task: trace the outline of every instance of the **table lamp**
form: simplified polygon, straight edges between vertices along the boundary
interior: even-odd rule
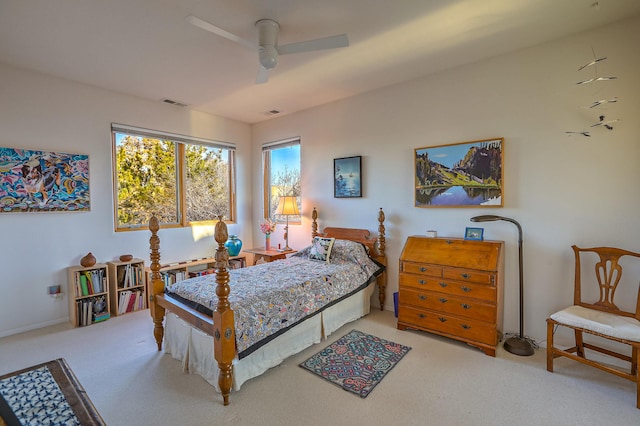
[[[522,229],[519,223],[513,219],[495,215],[482,215],[470,218],[472,222],[506,221],[512,223],[517,227],[518,231],[519,263],[519,317],[520,323],[518,336],[513,336],[506,339],[503,346],[507,351],[516,355],[525,356],[530,356],[534,354],[534,349],[531,341],[524,336],[523,331],[523,307],[524,303],[523,294],[523,246]]]
[[[284,236],[285,240],[285,246],[283,250],[286,251],[292,250],[288,245],[288,219],[289,215],[299,215],[300,213],[298,209],[296,196],[280,196],[278,205],[276,209],[275,214],[282,215],[286,216],[286,223]]]

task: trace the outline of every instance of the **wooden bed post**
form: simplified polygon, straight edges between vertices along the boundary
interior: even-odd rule
[[[318,227],[317,220],[318,216],[316,208],[314,206],[312,213],[312,223],[311,227],[312,233],[312,241],[318,234],[317,229],[318,231]]]
[[[387,264],[386,259],[386,252],[385,254],[386,247],[385,228],[384,223],[385,219],[385,215],[381,207],[378,214],[379,227],[378,225],[378,245],[377,249],[380,257],[378,260],[385,265],[385,270],[378,279],[380,309],[384,311],[384,304],[386,296],[385,290],[386,288],[386,268]]]
[[[151,274],[150,293],[149,299],[150,303],[150,312],[154,325],[154,336],[157,343],[158,351],[161,351],[164,332],[163,323],[165,313],[165,309],[157,304],[155,296],[164,292],[164,283],[159,274],[160,264],[160,255],[159,250],[160,240],[157,234],[159,228],[159,224],[155,215],[152,215],[149,224],[149,228],[151,232],[150,243],[150,257],[151,263],[150,268],[152,272]]]
[[[232,362],[236,354],[234,313],[230,305],[228,297],[230,292],[228,266],[229,253],[224,245],[228,238],[227,227],[220,216],[215,228],[215,240],[219,244],[215,254],[216,268],[216,293],[218,297],[218,303],[216,309],[213,313],[214,333],[214,355],[220,371],[218,381],[225,406],[229,404],[229,397],[232,384]]]

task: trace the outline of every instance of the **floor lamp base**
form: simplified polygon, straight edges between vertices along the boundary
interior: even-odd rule
[[[517,336],[513,336],[505,340],[504,345],[505,350],[516,355],[523,356],[530,356],[534,354],[534,349],[531,343],[526,339],[522,337]]]

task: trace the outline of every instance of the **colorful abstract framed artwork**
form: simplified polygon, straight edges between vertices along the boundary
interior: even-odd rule
[[[334,198],[349,198],[362,197],[362,185],[361,162],[361,155],[352,157],[338,158],[334,159]]]
[[[89,172],[89,162],[88,155],[40,151],[0,147],[0,213],[23,212],[80,211],[90,211]]]
[[[503,138],[497,138],[415,149],[414,161],[415,171],[415,207],[503,207]]]

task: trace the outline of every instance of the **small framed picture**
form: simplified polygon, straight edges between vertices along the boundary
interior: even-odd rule
[[[484,229],[482,228],[467,227],[465,231],[465,234],[464,239],[467,240],[477,240],[482,241],[483,239],[483,233]]]
[[[361,156],[353,156],[355,157],[338,158],[334,159],[334,198],[347,198],[362,197],[361,161]]]

